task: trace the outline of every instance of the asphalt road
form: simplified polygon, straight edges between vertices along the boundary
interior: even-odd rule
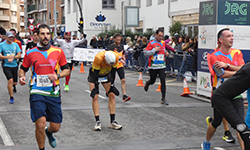
[[[63,122],[60,131],[54,135],[59,143],[56,149],[65,150],[80,150],[85,149],[94,150],[98,149],[103,150],[166,150],[198,150],[205,138],[207,126],[205,120],[206,117],[212,115],[212,110],[208,99],[201,98],[199,100],[193,97],[181,97],[180,95],[183,91],[183,82],[169,77],[166,78],[167,90],[167,99],[169,106],[160,105],[161,93],[154,91],[158,88],[159,82],[158,78],[155,84],[149,87],[149,91],[145,92],[142,87],[137,87],[139,73],[135,71],[125,70],[127,87],[127,94],[132,97],[131,101],[124,103],[122,100],[122,95],[116,98],[116,120],[123,125],[123,129],[118,131],[114,130],[108,128],[109,120],[108,99],[105,95],[104,88],[100,87],[100,96],[99,100],[100,108],[100,117],[102,124],[102,132],[92,131],[95,124],[94,116],[92,110],[92,103],[89,94],[89,88],[87,80],[88,72],[88,66],[84,68],[86,73],[79,73],[80,66],[76,66],[70,81],[70,92],[65,92],[62,90],[62,98]],[[0,144],[0,150],[26,150],[37,149],[37,145],[35,137],[35,127],[30,118],[28,92],[28,86],[17,86],[17,93],[14,94],[15,104],[9,104],[9,96],[7,92],[7,81],[2,71],[0,71],[1,82],[0,83],[0,133],[1,137]],[[220,126],[212,139],[212,150],[231,150],[240,149],[238,142],[235,144],[228,144],[222,140],[223,131],[223,127]],[[187,83],[191,92],[196,90],[196,83]],[[116,85],[120,91],[120,83],[118,75],[116,81]],[[52,149],[49,145],[46,138],[46,150]],[[148,80],[149,77],[146,73],[143,77],[143,81]],[[63,90],[64,79],[60,79]],[[236,132],[231,128],[234,137],[236,137]]]

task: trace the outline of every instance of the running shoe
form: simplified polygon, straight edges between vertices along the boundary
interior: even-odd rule
[[[209,126],[209,125],[212,121],[212,117],[208,116],[206,119],[207,126]]]
[[[69,91],[69,85],[65,85],[64,91]]]
[[[15,98],[11,97],[9,103],[10,104],[14,104],[14,99]]]
[[[122,125],[120,125],[117,123],[118,122],[114,120],[109,126],[109,128],[111,128],[117,130],[121,130],[122,129]]]
[[[166,101],[165,97],[164,99],[161,99],[161,104],[165,105],[169,105],[170,104]]]
[[[101,131],[101,122],[99,121],[97,121],[94,128],[94,131]]]
[[[49,133],[48,130],[47,126],[45,129],[45,132],[47,136],[49,143],[52,148],[55,148],[57,146],[57,142],[53,135],[53,133]]]
[[[147,80],[144,87],[144,89],[147,93],[149,86],[147,83]]]
[[[224,136],[221,138],[224,140],[228,143],[235,143],[235,140],[230,131],[225,131]]]
[[[201,145],[202,150],[210,150],[210,147],[211,143],[209,143],[203,142]]]
[[[125,102],[129,101],[131,98],[130,96],[124,95],[123,96],[123,100],[121,101]]]

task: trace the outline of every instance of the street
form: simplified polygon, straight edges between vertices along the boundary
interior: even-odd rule
[[[193,97],[181,97],[183,90],[183,81],[176,81],[175,78],[166,77],[167,93],[166,98],[170,106],[160,105],[161,93],[154,91],[158,88],[159,80],[157,77],[156,84],[149,86],[148,92],[144,91],[143,87],[137,87],[139,72],[129,70],[125,69],[127,88],[127,93],[132,99],[126,103],[122,102],[121,85],[117,74],[115,84],[120,92],[120,96],[116,98],[116,120],[123,126],[123,130],[114,130],[108,128],[110,120],[108,106],[108,98],[106,97],[104,88],[100,86],[100,94],[99,98],[100,110],[100,119],[102,123],[102,131],[94,131],[95,119],[92,110],[92,101],[90,96],[89,86],[87,80],[89,65],[84,67],[85,73],[79,73],[80,66],[75,66],[75,71],[72,71],[69,87],[71,91],[67,92],[63,91],[65,79],[60,79],[62,99],[63,121],[60,131],[55,135],[59,146],[55,149],[66,150],[76,150],[85,149],[94,150],[98,149],[103,150],[155,150],[159,149],[163,150],[199,150],[201,143],[205,140],[207,125],[204,119],[208,116],[212,116],[211,104],[205,101],[199,100]],[[0,108],[0,132],[1,136],[0,145],[0,150],[29,150],[38,149],[35,137],[35,127],[30,118],[28,86],[17,86],[17,93],[14,93],[15,102],[13,105],[9,104],[9,95],[7,91],[7,81],[2,71],[0,71],[0,77],[2,78],[0,91],[1,95]],[[222,140],[224,130],[222,124],[217,130],[211,141],[211,150],[231,150],[240,149],[237,139],[235,144],[229,144]],[[194,92],[196,88],[196,83],[188,83],[190,91]],[[147,74],[143,74],[143,83],[150,78]],[[49,145],[46,138],[45,148],[48,150],[52,149]],[[235,130],[231,129],[233,135],[236,139],[236,134]],[[29,78],[30,70],[26,77]]]

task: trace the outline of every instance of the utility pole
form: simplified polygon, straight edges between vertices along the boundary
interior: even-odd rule
[[[27,0],[24,0],[24,23],[25,33],[25,37],[27,34]]]
[[[55,24],[54,31],[54,36],[58,35],[57,34],[57,27],[56,29],[57,24],[56,11],[56,0],[54,0],[54,26]]]
[[[82,23],[84,23],[83,18],[82,9],[78,0],[75,1],[77,2],[79,9],[81,18],[80,16],[80,23],[78,23],[79,25],[80,30],[79,28],[80,31],[78,31],[82,34],[84,34],[84,32],[83,28],[84,24]]]
[[[122,11],[121,15],[122,29],[122,35],[125,35],[125,31],[124,18],[124,1],[122,1],[121,4],[121,13]]]

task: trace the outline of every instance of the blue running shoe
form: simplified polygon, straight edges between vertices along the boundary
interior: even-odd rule
[[[55,148],[57,146],[57,142],[55,138],[53,137],[53,133],[49,133],[47,127],[45,128],[45,132],[48,138],[49,143],[52,148]]]
[[[15,98],[11,97],[9,103],[10,104],[14,104],[14,99]]]
[[[209,143],[203,142],[201,145],[202,150],[210,150],[210,147],[211,143]]]

